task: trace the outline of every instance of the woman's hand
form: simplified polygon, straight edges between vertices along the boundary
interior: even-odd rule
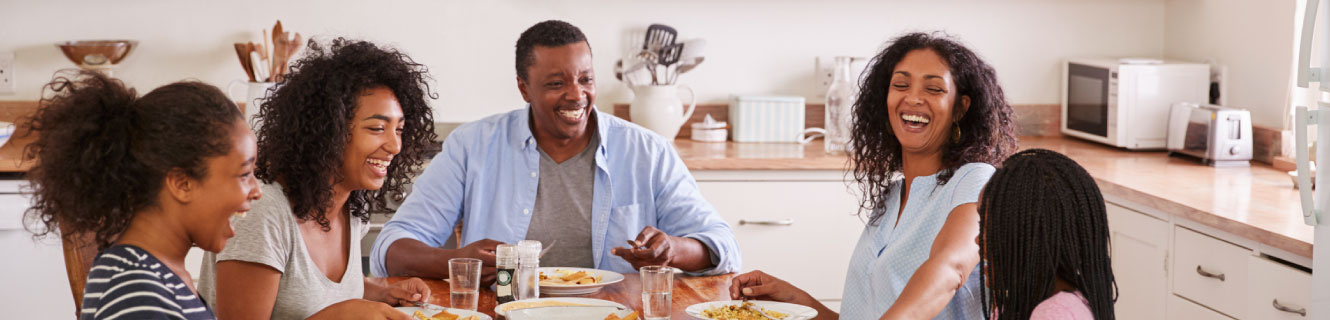
[[[351,299],[328,306],[307,319],[316,319],[320,320],[331,319],[372,319],[411,320],[410,316],[393,308],[385,303],[360,299]]]
[[[785,281],[769,275],[757,270],[737,276],[731,279],[730,294],[731,298],[737,300],[741,298],[784,302],[807,306],[817,310],[818,315],[816,319],[836,319],[840,316],[818,301],[809,294]]]
[[[730,294],[731,298],[736,300],[743,298],[784,302],[808,306],[820,305],[820,303],[806,292],[792,285],[785,281],[766,274],[759,270],[739,275],[731,279]]]
[[[367,300],[377,301],[396,306],[408,306],[413,305],[409,302],[427,302],[431,294],[429,287],[420,278],[410,278],[410,279],[399,281],[385,287],[378,291],[376,296],[367,296]],[[366,285],[366,293],[370,293],[370,286]]]

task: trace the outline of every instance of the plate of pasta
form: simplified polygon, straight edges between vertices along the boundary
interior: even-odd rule
[[[430,310],[417,307],[397,307],[395,309],[412,316],[412,320],[492,320],[487,315],[474,311],[446,308],[442,310]]]
[[[604,286],[622,281],[625,276],[615,272],[604,270],[584,268],[562,267],[547,267],[538,269],[540,281],[540,293],[554,296],[579,295],[594,293],[598,291]]]
[[[811,319],[817,316],[818,312],[814,309],[806,306],[782,302],[753,300],[745,301],[731,300],[733,301],[717,301],[700,303],[689,306],[684,310],[688,315],[702,319],[727,320],[764,320],[768,319],[757,312],[758,309],[775,319],[784,320],[794,320]]]

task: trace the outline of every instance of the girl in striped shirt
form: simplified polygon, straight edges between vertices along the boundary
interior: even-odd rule
[[[121,82],[93,72],[59,76],[46,86],[42,107],[31,119],[31,129],[39,136],[24,155],[37,162],[28,174],[34,202],[27,215],[44,223],[43,235],[58,230],[65,237],[89,236],[102,249],[89,272],[81,305],[81,319],[214,319],[213,311],[196,295],[191,275],[184,268],[185,253],[194,245],[211,252],[219,252],[234,233],[228,219],[249,210],[251,201],[260,198],[259,186],[252,173],[255,156],[255,137],[243,120],[239,109],[218,88],[199,82],[180,82],[163,86],[141,97]]]

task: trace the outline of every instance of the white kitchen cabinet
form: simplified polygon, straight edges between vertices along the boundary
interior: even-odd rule
[[[1234,318],[1229,317],[1200,305],[1176,296],[1171,296],[1168,301],[1169,305],[1167,315],[1167,319],[1192,320],[1233,320]],[[1120,315],[1115,315],[1120,319],[1134,319],[1124,317]]]
[[[1310,302],[1312,277],[1310,273],[1287,266],[1265,258],[1253,256],[1248,258],[1248,270],[1250,275],[1249,288],[1246,301],[1247,319],[1290,320],[1307,319],[1307,312]]]
[[[1169,223],[1117,205],[1108,203],[1107,210],[1111,241],[1111,255],[1112,265],[1119,292],[1119,297],[1115,304],[1115,316],[1120,319],[1164,319],[1168,293],[1167,286],[1167,260],[1169,249]]]
[[[1176,227],[1174,242],[1175,253],[1174,266],[1170,277],[1173,282],[1173,293],[1235,318],[1245,319],[1247,283],[1248,275],[1248,259],[1254,253],[1250,250],[1182,227]]]
[[[24,227],[23,213],[30,205],[28,198],[18,194],[18,183],[12,180],[2,180],[0,184],[0,257],[9,258],[10,262],[0,264],[0,296],[0,309],[5,319],[67,319],[74,316],[74,305],[65,269],[62,246],[57,234],[36,241]]]
[[[801,175],[799,179],[789,179],[788,173],[773,173],[769,171],[750,171],[734,175],[716,176],[695,171],[699,187],[703,195],[733,228],[742,253],[744,271],[760,270],[783,279],[808,292],[814,297],[831,305],[839,305],[851,253],[865,225],[858,216],[858,199],[841,179],[840,171],[817,175]]]

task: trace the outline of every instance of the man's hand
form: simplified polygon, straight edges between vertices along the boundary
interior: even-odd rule
[[[674,257],[675,246],[676,238],[668,235],[662,231],[650,226],[646,226],[639,234],[636,239],[629,248],[616,247],[612,249],[611,253],[626,260],[636,269],[646,266],[653,266],[670,265]]]
[[[505,243],[495,240],[489,239],[484,239],[469,244],[463,247],[458,249],[458,257],[463,258],[474,258],[482,261],[481,280],[481,287],[488,286],[496,280],[497,273],[496,266],[496,249],[497,245]],[[449,267],[445,264],[444,268]]]

